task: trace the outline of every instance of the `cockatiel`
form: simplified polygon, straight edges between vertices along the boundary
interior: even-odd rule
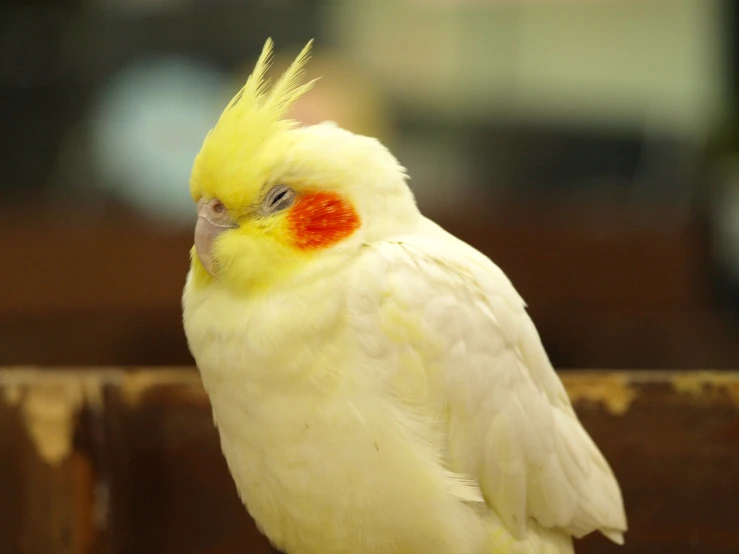
[[[626,520],[619,486],[607,462],[576,417],[564,387],[551,366],[524,303],[502,271],[491,260],[420,214],[400,163],[377,140],[355,135],[329,122],[303,128],[285,117],[291,105],[312,86],[302,81],[310,43],[270,89],[265,77],[273,49],[268,39],[251,75],[206,138],[192,168],[191,194],[199,209],[190,269],[183,297],[184,329],[212,406],[222,449],[241,498],[261,530],[278,549],[290,554],[413,554],[572,553],[572,538],[598,531],[621,544]]]

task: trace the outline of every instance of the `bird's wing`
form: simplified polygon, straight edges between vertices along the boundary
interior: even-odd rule
[[[528,518],[533,518],[543,527],[560,529],[576,537],[598,530],[620,544],[626,521],[619,485],[606,461],[579,421],[564,388],[549,361],[524,303],[502,271],[488,258],[430,223],[425,233],[366,247],[364,282],[374,283],[358,290],[355,306],[367,316],[375,309],[381,320],[380,331],[371,329],[373,318],[364,318],[369,325],[357,331],[368,348],[372,348],[373,335],[396,336],[395,348],[422,359],[431,392],[426,396],[430,403],[435,397],[442,403],[443,425],[448,436],[446,457],[453,472],[475,479],[487,504],[495,510],[515,538],[525,538]]]

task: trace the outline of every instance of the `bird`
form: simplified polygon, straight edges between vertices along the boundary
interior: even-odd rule
[[[379,140],[350,132],[329,121],[304,126],[288,117],[290,106],[316,84],[304,78],[313,42],[309,42],[274,83],[266,77],[273,54],[273,41],[268,38],[252,72],[205,137],[193,164],[189,189],[197,214],[190,263],[182,297],[183,328],[211,406],[226,464],[245,508],[275,548],[288,554],[572,554],[573,540],[597,531],[619,545],[628,527],[620,485],[607,461],[578,418],[562,382],[551,363],[525,303],[503,271],[491,259],[423,215],[409,186],[407,170]]]

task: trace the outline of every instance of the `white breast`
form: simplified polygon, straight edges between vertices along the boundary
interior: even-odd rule
[[[340,279],[336,278],[322,289],[284,291],[265,301],[237,300],[224,291],[195,292],[187,288],[184,301],[186,335],[209,395],[221,438],[222,448],[241,497],[254,519],[276,546],[292,554],[379,553],[471,554],[481,552],[483,527],[475,510],[453,493],[460,485],[439,463],[437,454],[419,435],[419,423],[382,390],[382,384],[373,378],[373,365],[381,361],[359,357],[354,338],[349,334]]]

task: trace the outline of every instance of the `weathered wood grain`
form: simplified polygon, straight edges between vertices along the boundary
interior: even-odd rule
[[[102,406],[95,400],[94,389],[95,383],[71,374],[57,375],[46,374],[41,379],[28,374],[14,372],[0,374],[0,552],[32,554],[81,554],[111,552],[105,531],[97,512],[106,509],[107,498],[104,494],[104,484],[98,480],[105,474],[100,468],[95,449],[105,444],[89,433],[94,429],[93,420],[102,414]]]
[[[610,462],[621,483],[630,524],[625,547],[621,549],[594,536],[581,541],[578,552],[594,554],[624,552],[635,554],[729,553],[738,551],[739,539],[739,376],[735,373],[643,373],[606,375],[578,373],[564,376],[581,420]]]
[[[193,369],[150,371],[90,370],[86,371],[0,370],[0,552],[34,554],[38,552],[83,553],[267,553],[272,551],[241,505],[221,452],[207,398]],[[739,542],[739,372],[561,372],[582,421],[610,461],[621,482],[630,522],[625,547],[619,548],[595,534],[577,542],[578,554],[636,553],[711,554],[736,553]]]

